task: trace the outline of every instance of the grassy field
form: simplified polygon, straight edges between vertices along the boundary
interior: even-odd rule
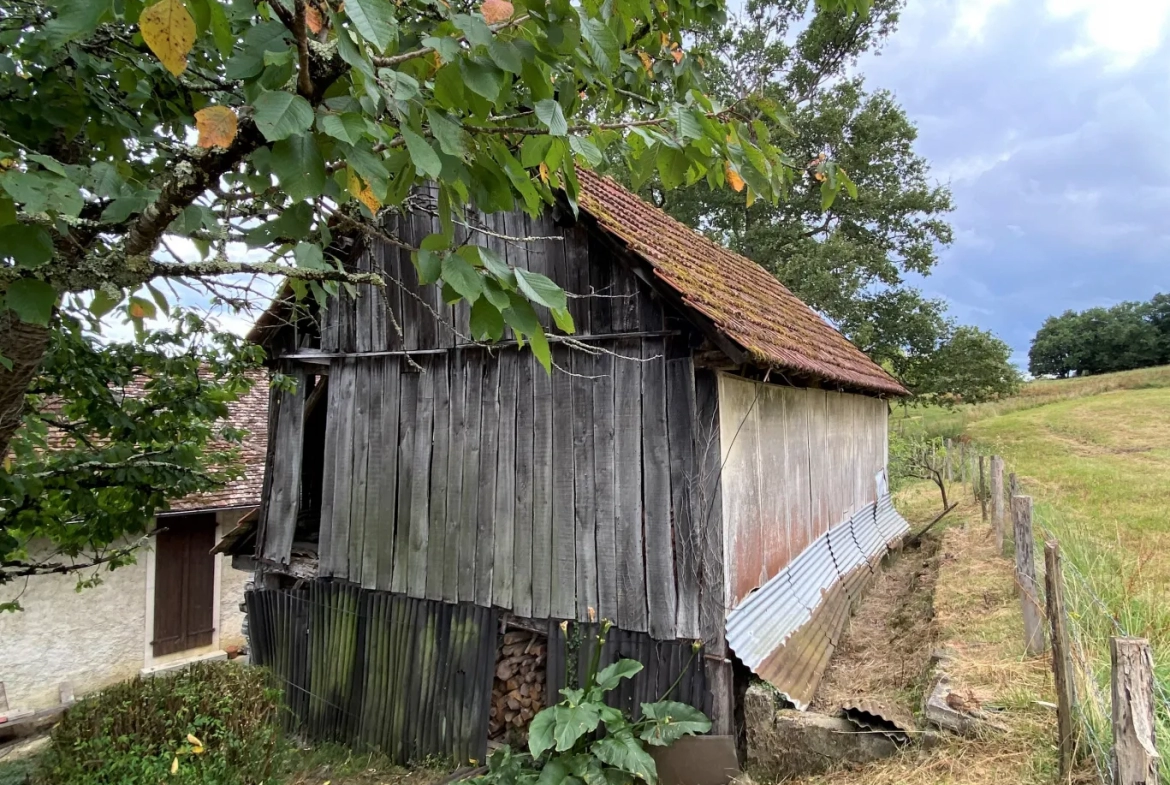
[[[953,437],[963,433],[975,422],[1064,401],[1071,401],[1115,391],[1170,388],[1170,365],[1132,371],[1060,380],[1037,380],[1024,385],[1018,395],[999,401],[953,408],[928,407],[916,408],[895,406],[892,418],[892,427],[919,430],[931,436]]]
[[[1057,537],[1064,553],[1071,621],[1084,642],[1084,662],[1102,690],[1085,704],[1099,746],[1108,741],[1108,636],[1122,632],[1149,639],[1153,647],[1158,681],[1163,692],[1158,736],[1164,755],[1170,755],[1170,602],[1166,601],[1170,587],[1170,368],[1078,380],[1040,383],[1024,402],[1008,401],[999,404],[1007,413],[967,412],[979,418],[966,423],[965,431],[986,450],[1003,455],[1010,470],[1019,474],[1024,491],[1035,498],[1037,523],[1045,536]]]

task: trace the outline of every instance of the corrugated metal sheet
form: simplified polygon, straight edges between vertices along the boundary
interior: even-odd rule
[[[850,611],[874,575],[874,569],[890,545],[909,531],[909,525],[895,510],[888,492],[815,540],[786,567],[734,608],[727,616],[726,627],[728,646],[751,670],[778,688],[799,709],[807,708],[843,630]]]
[[[299,590],[254,590],[246,594],[253,662],[269,668],[282,688],[291,729],[313,740],[342,742],[362,749],[380,750],[400,764],[439,756],[459,764],[485,759],[490,695],[496,656],[497,612],[468,603],[449,604],[359,588],[351,584],[314,581]]]

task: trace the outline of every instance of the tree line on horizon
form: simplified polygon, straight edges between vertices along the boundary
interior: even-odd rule
[[[1067,310],[1061,315],[1048,317],[1033,339],[1029,353],[1029,372],[1035,376],[1055,376],[1060,378],[1116,372],[1170,364],[1170,294],[1158,293],[1147,302],[1127,301],[1108,308],[1098,307],[1080,311]]]

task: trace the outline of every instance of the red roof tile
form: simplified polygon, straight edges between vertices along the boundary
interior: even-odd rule
[[[650,264],[658,277],[680,295],[685,303],[712,321],[721,333],[747,351],[760,364],[789,369],[847,385],[892,395],[907,395],[906,389],[758,264],[723,247],[631,193],[615,181],[579,168],[580,207]]]

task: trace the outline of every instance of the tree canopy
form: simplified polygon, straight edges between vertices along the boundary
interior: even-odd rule
[[[471,232],[469,204],[486,213],[521,208],[533,213],[557,202],[576,209],[576,166],[595,167],[608,158],[669,185],[732,186],[742,198],[779,202],[797,177],[816,176],[826,202],[853,185],[832,159],[796,163],[771,131],[784,124],[783,107],[763,91],[711,92],[704,67],[712,62],[687,31],[723,24],[721,0],[455,0],[91,0],[0,0],[0,315],[0,456],[10,456],[0,470],[0,578],[61,565],[30,562],[28,544],[46,536],[57,554],[98,553],[114,564],[129,556],[110,546],[143,531],[153,513],[173,499],[222,480],[231,463],[230,439],[221,422],[227,400],[241,392],[236,372],[257,360],[248,350],[188,315],[190,299],[257,306],[252,276],[286,279],[294,296],[323,303],[343,286],[358,292],[394,283],[346,269],[333,252],[342,238],[376,239],[410,250],[422,281],[440,286],[447,300],[471,303],[473,338],[494,341],[506,324],[548,365],[545,328],[573,332],[562,290],[540,276],[520,276],[493,255],[455,247],[456,226]],[[395,236],[385,215],[431,211],[439,229],[414,248]],[[822,15],[843,24],[868,10],[868,0],[821,0]],[[99,337],[116,318],[134,325],[137,343],[118,347]],[[49,400],[61,407],[52,424],[78,436],[64,446],[45,441]],[[145,398],[102,393],[109,391],[143,379]],[[554,322],[542,325],[531,303],[547,306]],[[423,184],[437,195],[433,202],[416,198]]]
[[[1071,374],[1088,375],[1136,369],[1170,363],[1170,295],[1159,293],[1146,302],[1123,302],[1109,308],[1093,308],[1080,312],[1070,311],[1047,318],[1034,337],[1029,352],[1029,370],[1033,375],[1066,377]]]

